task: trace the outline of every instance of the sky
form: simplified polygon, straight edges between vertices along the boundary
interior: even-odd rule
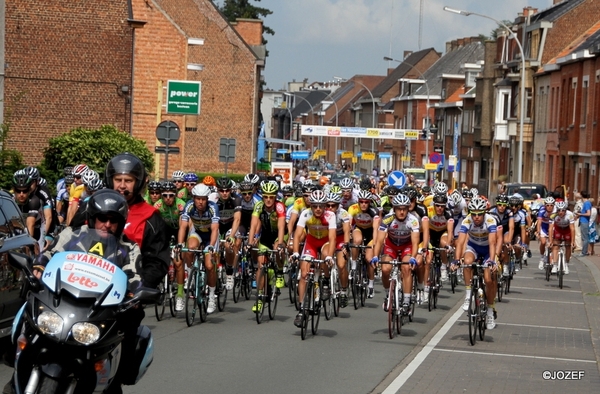
[[[405,50],[412,51],[433,47],[439,52],[445,52],[445,41],[482,34],[489,35],[496,26],[495,22],[478,16],[463,16],[443,11],[444,6],[485,14],[498,20],[514,20],[524,7],[529,6],[542,10],[550,7],[554,0],[423,0],[421,44],[419,48],[419,18],[420,0],[262,0],[252,2],[257,6],[269,9],[274,13],[264,18],[264,24],[275,31],[275,35],[266,35],[268,54],[264,73],[266,88],[274,90],[285,89],[287,81],[308,79],[308,83],[331,81],[334,76],[349,78],[355,75],[385,75],[388,67],[395,68],[398,63],[383,61],[384,56],[401,59]]]

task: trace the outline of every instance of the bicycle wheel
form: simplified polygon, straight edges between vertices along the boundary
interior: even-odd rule
[[[197,297],[200,297],[199,293],[196,290],[198,271],[196,268],[192,268],[188,276],[187,290],[185,296],[185,311],[186,323],[190,328],[194,322],[195,318],[196,310],[198,306]],[[202,306],[200,306],[200,310],[202,310]],[[202,312],[199,313],[202,314]]]
[[[294,302],[295,308],[298,312],[300,309],[299,289],[298,287],[299,281],[300,280],[298,276],[299,275],[299,271],[296,275],[295,283],[294,284],[295,291],[295,295]]]
[[[258,279],[257,282],[257,289],[256,300],[254,305],[255,313],[257,324],[260,324],[262,321],[262,319],[266,305],[265,305],[268,301],[268,293],[269,281],[267,275],[267,270],[265,265],[263,263],[263,268],[259,271],[260,275],[264,278],[263,282],[264,284],[261,289],[258,289]]]
[[[359,278],[359,274],[358,270],[353,270],[352,280],[351,281],[350,286],[352,290],[352,293],[354,309],[357,310],[360,304],[360,283],[361,279]]]
[[[505,294],[508,294],[510,291],[510,285],[512,280],[510,274],[508,277],[504,278],[505,280],[505,290],[504,288]]]
[[[329,287],[330,295],[327,300],[324,300],[323,297],[320,298],[322,307],[323,307],[324,313],[326,320],[330,320],[332,316],[332,297],[331,292],[332,294],[332,289],[330,288]],[[323,289],[322,285],[325,280],[323,280],[321,284],[320,289]],[[330,282],[330,279],[327,280]],[[330,284],[327,285],[330,286]]]
[[[561,254],[559,254],[558,259],[558,263],[557,272],[559,287],[561,289],[563,288],[563,284],[564,266],[564,256]]]
[[[412,277],[413,279],[413,283],[411,295],[410,309],[408,317],[410,322],[414,321],[413,320],[416,307],[417,295],[417,278],[416,274],[413,273]]]
[[[366,271],[366,269],[363,265],[362,273],[361,290],[361,295],[360,302],[362,307],[364,307],[365,306],[368,289],[368,282],[369,282]]]
[[[234,283],[232,291],[233,295],[233,299],[234,303],[237,303],[240,299],[242,292],[242,282],[241,275],[235,275],[234,278]]]
[[[433,305],[434,309],[437,309],[437,304],[439,292],[441,288],[442,285],[441,280],[441,267],[437,265],[435,272],[434,289],[433,296],[434,300],[434,304]]]
[[[393,339],[397,329],[396,324],[397,324],[396,315],[396,311],[395,288],[396,284],[395,280],[391,280],[389,289],[388,298],[388,327],[389,339]]]
[[[226,276],[225,269],[222,269],[220,274],[217,279],[217,288],[215,294],[217,301],[217,306],[219,311],[221,312],[224,310],[227,299],[227,295],[228,291],[226,287]]]
[[[468,317],[469,321],[469,340],[471,345],[474,346],[476,342],[477,330],[477,323],[479,316],[479,308],[477,304],[476,298],[476,294],[477,290],[473,288],[469,301]]]
[[[297,296],[296,291],[296,269],[291,267],[288,271],[288,287],[289,299],[291,304],[295,304]]]
[[[317,334],[320,317],[321,302],[316,300],[313,294],[312,301],[312,309],[311,330],[313,335]]]
[[[242,278],[242,291],[245,299],[248,300],[250,299],[252,290],[251,285],[251,277],[247,272],[243,274]]]
[[[155,316],[157,321],[161,321],[163,318],[166,305],[166,301],[168,293],[169,282],[168,273],[163,280],[158,286],[157,288],[160,292],[160,296],[159,300],[155,305]]]
[[[332,303],[334,315],[337,317],[339,316],[340,304],[341,284],[337,269],[332,271],[332,276],[331,276],[333,284],[332,293],[333,298]]]
[[[429,284],[428,297],[428,309],[431,313],[431,311],[434,307],[434,300],[435,276],[435,267],[431,266],[429,274],[428,286]]]
[[[505,279],[501,273],[500,272],[497,276],[497,293],[498,301],[501,303],[504,292],[505,283]]]
[[[168,299],[170,312],[172,317],[176,317],[178,313],[176,309],[176,299],[178,291],[178,285],[175,279],[173,281],[169,283],[169,289],[168,287],[169,292],[167,295]]]
[[[301,335],[301,340],[305,340],[308,328],[308,321],[310,317],[312,320],[311,311],[308,305],[312,305],[312,301],[314,296],[313,293],[313,288],[312,283],[307,283],[304,297],[304,301],[302,305],[302,310]]]
[[[481,341],[483,341],[485,337],[486,325],[487,309],[485,305],[480,305],[479,308],[479,318],[478,325],[479,337]],[[485,299],[483,302],[485,303]]]
[[[277,310],[278,297],[280,293],[280,290],[275,286],[270,286],[271,291],[271,295],[269,297],[268,305],[269,317],[271,321],[275,318],[276,308]]]
[[[201,322],[207,322],[207,312],[209,292],[206,283],[206,272],[202,271],[203,272],[198,272],[197,298],[197,303],[199,311],[200,319]]]
[[[449,274],[450,283],[452,292],[453,294],[455,293],[455,289],[457,285],[457,276],[456,271],[451,271]]]

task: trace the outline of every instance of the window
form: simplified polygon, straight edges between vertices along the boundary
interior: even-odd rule
[[[530,88],[525,88],[526,100],[525,106],[526,106],[525,118],[529,120],[532,118],[532,105],[533,101],[532,96],[532,89]]]
[[[572,81],[571,92],[570,96],[571,95],[573,103],[573,109],[571,125],[575,125],[576,108],[577,104],[576,99],[577,79],[578,78],[573,78]]]
[[[580,126],[583,127],[586,125],[587,121],[587,114],[588,98],[588,94],[589,76],[584,76],[582,82],[582,92],[581,113]]]
[[[281,96],[273,96],[273,104],[275,108],[280,108],[283,101],[283,97]]]
[[[502,120],[506,121],[509,117],[510,103],[510,97],[508,93],[503,93],[502,96]]]

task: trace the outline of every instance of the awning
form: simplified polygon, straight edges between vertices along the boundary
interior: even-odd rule
[[[304,143],[302,142],[292,141],[284,139],[269,138],[265,138],[266,142],[271,143],[277,143],[285,145],[295,146],[299,146],[304,147]]]

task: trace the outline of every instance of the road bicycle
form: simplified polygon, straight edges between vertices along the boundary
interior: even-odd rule
[[[310,256],[304,256],[302,259],[308,263],[308,271],[306,275],[306,285],[304,297],[302,305],[301,340],[305,340],[308,329],[308,321],[311,320],[311,331],[313,335],[317,334],[320,317],[321,301],[321,287],[319,282],[320,278],[316,272],[322,264],[326,264],[324,260],[315,259]]]
[[[355,310],[362,306],[364,307],[366,300],[368,289],[367,262],[365,260],[365,250],[373,248],[370,246],[350,244],[349,248],[359,249],[358,255],[356,260],[350,258],[350,273],[349,278]]]
[[[341,283],[339,275],[339,271],[335,262],[330,269],[329,285],[330,295],[329,300],[323,300],[324,311],[326,319],[330,321],[332,312],[336,318],[339,316],[340,305],[341,287]]]
[[[448,252],[447,248],[438,248],[434,247],[428,249],[434,252],[428,278],[427,281],[427,285],[429,289],[428,310],[430,311],[437,308],[438,295],[440,290],[442,286],[441,275],[441,268],[443,263],[441,257],[441,252]]]
[[[257,282],[257,293],[254,308],[257,324],[261,324],[264,313],[265,306],[267,306],[270,320],[274,319],[277,307],[278,299],[280,291],[276,286],[276,273],[278,269],[277,264],[277,257],[283,258],[283,250],[274,250],[266,248],[254,248],[253,250],[264,256],[265,260],[261,267],[257,272],[256,280]],[[258,288],[258,284],[261,277],[264,278],[262,288]]]
[[[250,249],[247,242],[248,238],[247,236],[239,236],[235,238],[242,238],[242,244],[238,253],[238,268],[234,276],[233,299],[236,304],[243,296],[246,300],[250,300],[252,289],[251,285],[254,276],[253,267],[251,260],[251,256]]]
[[[558,279],[559,284],[559,288],[562,289],[563,287],[563,279],[565,271],[566,263],[566,250],[567,244],[563,241],[558,244],[559,248],[557,258],[557,270],[556,274]]]
[[[469,308],[467,312],[469,323],[469,336],[470,344],[474,346],[476,342],[477,334],[479,334],[480,340],[484,340],[486,328],[487,306],[484,277],[484,269],[488,267],[482,264],[483,258],[478,258],[471,266],[473,275],[471,281],[471,294],[469,298]]]
[[[169,308],[172,318],[177,316],[176,304],[177,286],[178,286],[175,273],[175,269],[173,261],[177,255],[176,248],[172,246],[171,253],[171,258],[167,274],[165,276],[158,286],[158,290],[160,291],[160,296],[159,300],[155,305],[155,314],[157,321],[161,321],[163,318],[167,303],[169,304]]]
[[[180,248],[181,252],[190,252],[194,254],[193,262],[190,271],[188,275],[186,292],[185,297],[185,311],[186,323],[190,328],[194,323],[196,312],[199,312],[200,321],[204,323],[207,319],[208,298],[209,294],[206,279],[206,270],[204,262],[204,251],[201,249],[196,249]]]
[[[389,338],[393,339],[396,333],[400,336],[402,326],[404,323],[403,319],[409,315],[403,310],[401,302],[403,296],[402,283],[399,279],[399,268],[403,263],[396,260],[393,260],[389,262],[382,262],[379,264],[388,264],[392,265],[389,282],[390,284],[388,292],[386,309],[388,313],[388,330]]]

